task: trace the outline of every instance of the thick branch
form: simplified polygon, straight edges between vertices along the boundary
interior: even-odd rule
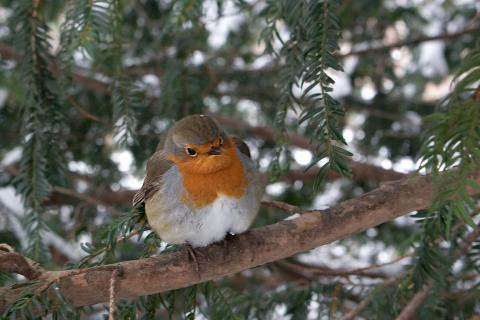
[[[199,278],[192,263],[183,252],[172,253],[144,259],[122,262],[116,265],[87,269],[80,273],[76,270],[57,272],[50,272],[49,279],[55,278],[56,273],[60,276],[59,285],[66,298],[77,307],[108,301],[111,268],[121,267],[123,275],[118,281],[117,298],[131,298],[175,289],[218,278],[291,256],[340,239],[414,211],[427,208],[432,202],[432,185],[429,177],[416,176],[384,184],[379,188],[356,199],[346,201],[330,209],[322,211],[317,210],[306,212],[296,219],[283,221],[249,231],[234,238],[228,245],[227,251],[223,244],[215,244],[205,248],[198,249],[200,253],[198,259],[201,277]],[[7,290],[0,299],[5,304],[0,306],[0,311],[15,299],[15,296],[9,295]],[[480,172],[474,177],[480,182]]]

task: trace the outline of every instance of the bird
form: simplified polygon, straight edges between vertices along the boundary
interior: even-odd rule
[[[258,212],[264,188],[260,174],[255,163],[251,160],[249,146],[239,138],[226,134],[216,121],[208,115],[190,115],[178,121],[167,133],[164,141],[147,162],[146,175],[141,189],[133,196],[133,208],[143,205],[149,225],[163,241],[172,244],[182,244],[187,246],[187,250],[195,261],[198,274],[198,264],[196,260],[194,248],[204,247],[224,239],[228,236],[242,233],[250,227]]]

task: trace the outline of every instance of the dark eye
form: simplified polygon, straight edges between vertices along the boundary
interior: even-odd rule
[[[222,146],[224,141],[222,137],[219,137],[219,146]]]
[[[192,148],[186,148],[186,152],[189,156],[193,157],[197,155],[197,152]]]

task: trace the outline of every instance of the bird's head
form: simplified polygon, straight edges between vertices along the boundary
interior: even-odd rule
[[[179,167],[182,172],[192,174],[210,174],[228,168],[237,158],[235,143],[225,133],[211,117],[204,115],[192,115],[184,118],[176,123],[174,127],[170,129],[167,135],[164,146],[164,150],[167,159],[173,162]]]

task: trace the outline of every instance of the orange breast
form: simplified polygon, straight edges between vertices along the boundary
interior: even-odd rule
[[[223,195],[236,198],[242,197],[246,191],[247,183],[244,167],[236,151],[236,147],[232,144],[227,146],[223,151],[228,158],[228,166],[217,171],[213,170],[209,173],[195,173],[193,169],[195,165],[194,161],[200,161],[197,159],[193,159],[189,162],[177,161],[174,160],[181,174],[184,187],[186,192],[183,197],[184,202],[194,207],[199,208],[209,205],[214,202],[219,195]],[[212,167],[217,166],[212,160]],[[205,169],[203,164],[202,169]],[[217,159],[211,158],[215,161]],[[218,161],[221,161],[219,157]]]

